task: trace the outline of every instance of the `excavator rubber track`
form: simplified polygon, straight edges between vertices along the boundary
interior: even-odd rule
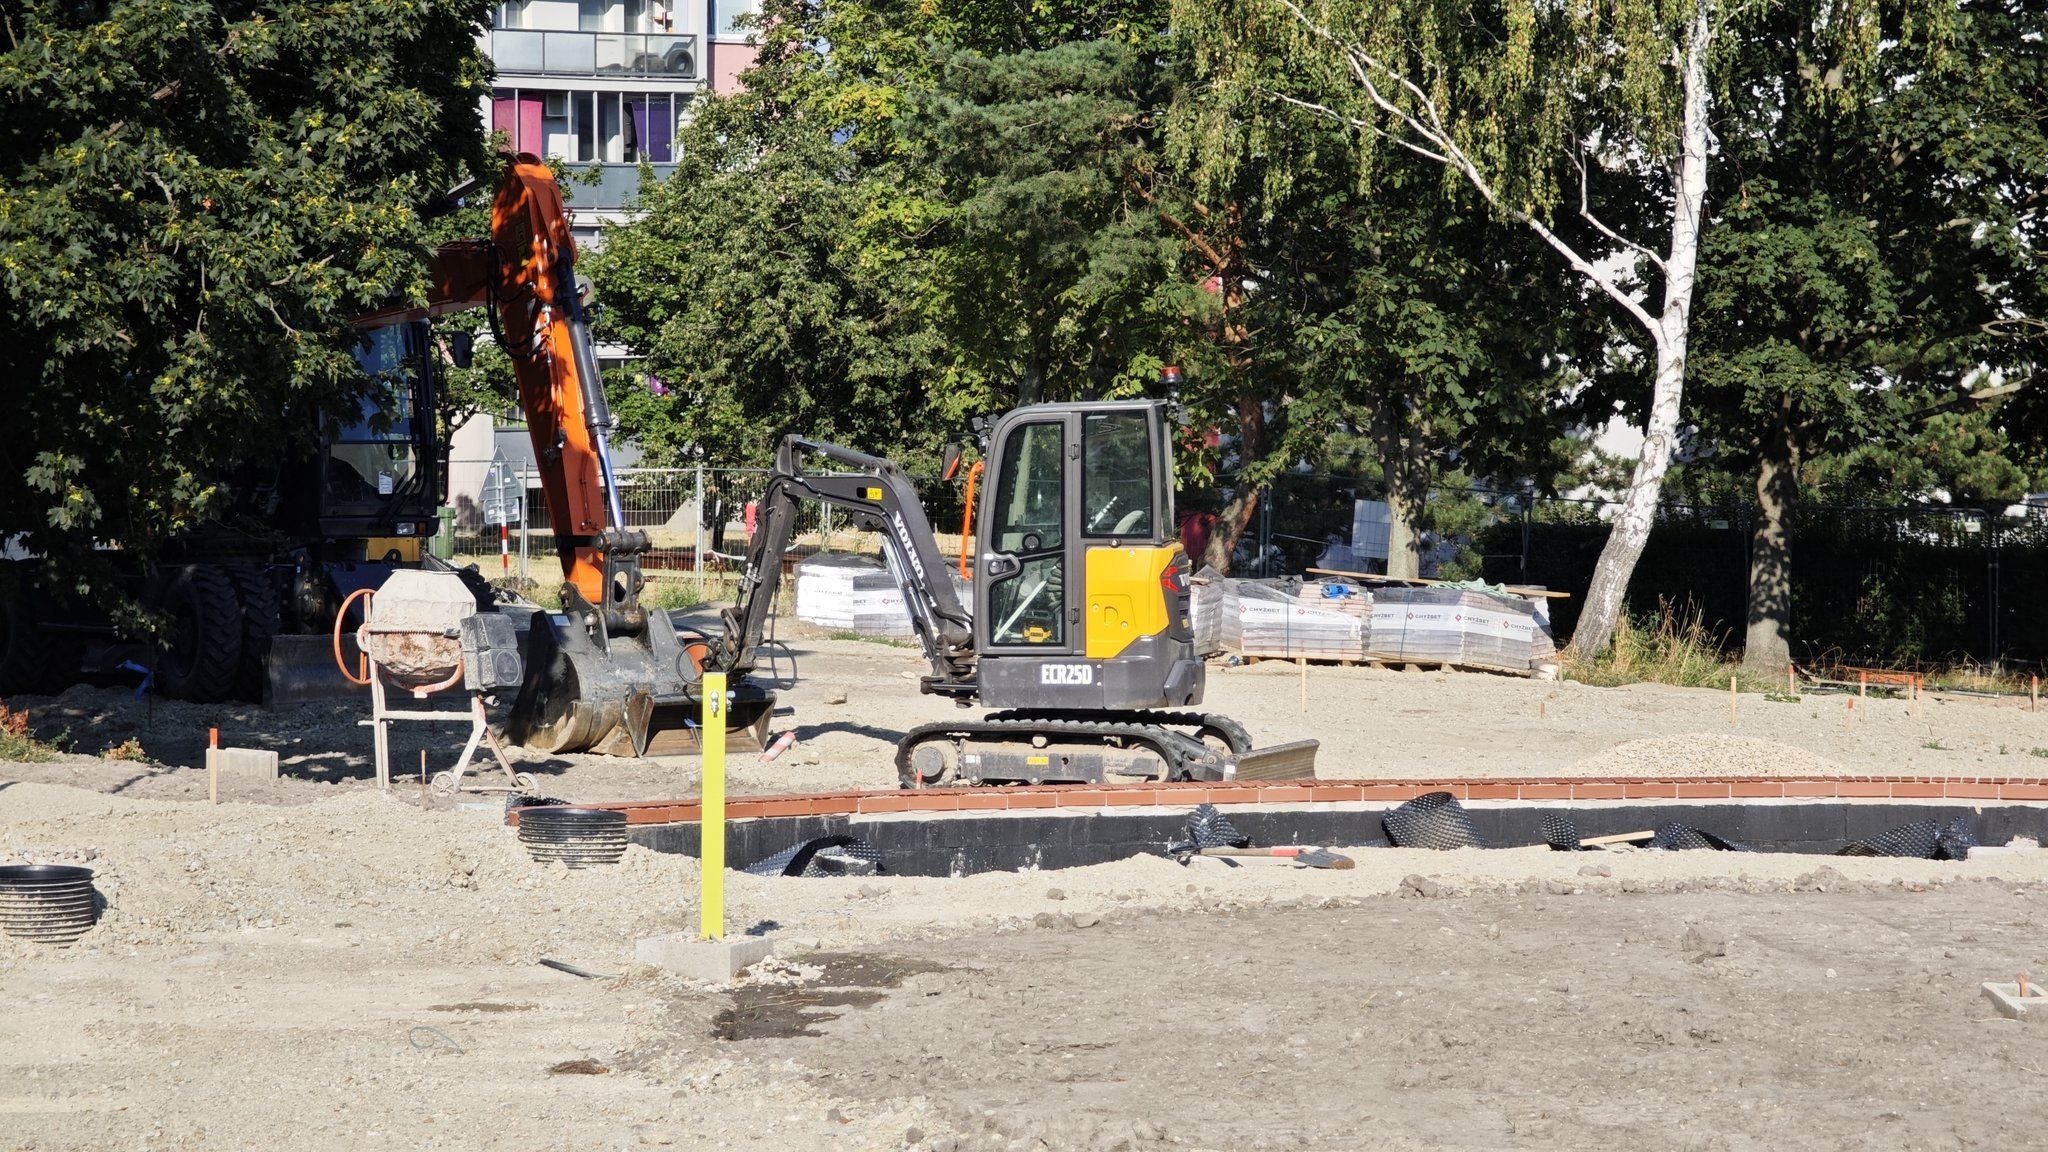
[[[930,723],[913,728],[899,744],[896,761],[901,786],[908,788],[985,783],[1103,783],[1120,779],[1225,780],[1237,755],[1251,753],[1249,734],[1232,719],[1211,714],[1166,712],[1083,713],[1009,709],[980,719]],[[1211,734],[1224,748],[1204,741]]]

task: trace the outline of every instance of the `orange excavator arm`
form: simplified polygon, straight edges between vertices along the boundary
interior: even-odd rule
[[[495,307],[496,336],[513,361],[519,401],[528,425],[564,577],[594,607],[608,604],[605,556],[608,550],[631,554],[620,539],[607,539],[608,529],[623,532],[623,515],[611,473],[608,436],[612,427],[574,274],[575,248],[567,213],[552,171],[531,154],[510,157],[494,198],[490,239],[457,241],[439,247],[430,264],[432,292],[425,307],[389,309],[358,318],[359,328],[430,317],[475,307]]]
[[[607,441],[613,426],[600,381],[574,269],[575,246],[554,174],[534,156],[511,157],[494,197],[490,238],[444,244],[430,262],[433,291],[425,304],[358,319],[360,326],[421,319],[470,307],[490,308],[495,338],[513,360],[520,405],[526,417],[564,576],[560,613],[534,611],[521,644],[523,683],[507,717],[506,734],[516,743],[546,752],[594,751],[622,755],[663,755],[697,749],[696,718],[702,715],[701,642],[679,634],[667,612],[643,608],[640,557],[649,548],[646,534],[626,528]],[[728,748],[761,747],[773,705],[773,692],[744,684],[727,692]]]

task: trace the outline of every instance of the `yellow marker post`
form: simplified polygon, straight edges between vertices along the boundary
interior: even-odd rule
[[[703,703],[700,734],[702,747],[702,774],[700,808],[700,936],[707,941],[721,941],[724,935],[723,902],[723,875],[725,868],[725,815],[726,673],[705,673],[702,678]]]

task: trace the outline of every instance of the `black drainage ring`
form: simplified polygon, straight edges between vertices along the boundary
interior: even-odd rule
[[[520,810],[519,837],[533,859],[542,863],[560,862],[571,868],[615,864],[622,856],[627,846],[625,813],[619,811],[555,806],[538,806]]]
[[[97,897],[92,884],[93,870],[81,867],[54,865],[0,865],[0,934],[44,944],[69,945],[93,926],[97,915]]]

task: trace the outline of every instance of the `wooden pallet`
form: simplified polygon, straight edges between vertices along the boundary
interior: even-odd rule
[[[1311,666],[1326,667],[1363,667],[1392,671],[1449,671],[1531,678],[1536,674],[1534,669],[1506,669],[1493,666],[1434,660],[1395,660],[1366,656],[1357,659],[1281,657],[1274,656],[1240,655],[1243,666],[1249,666],[1264,662],[1292,665],[1304,662]]]

